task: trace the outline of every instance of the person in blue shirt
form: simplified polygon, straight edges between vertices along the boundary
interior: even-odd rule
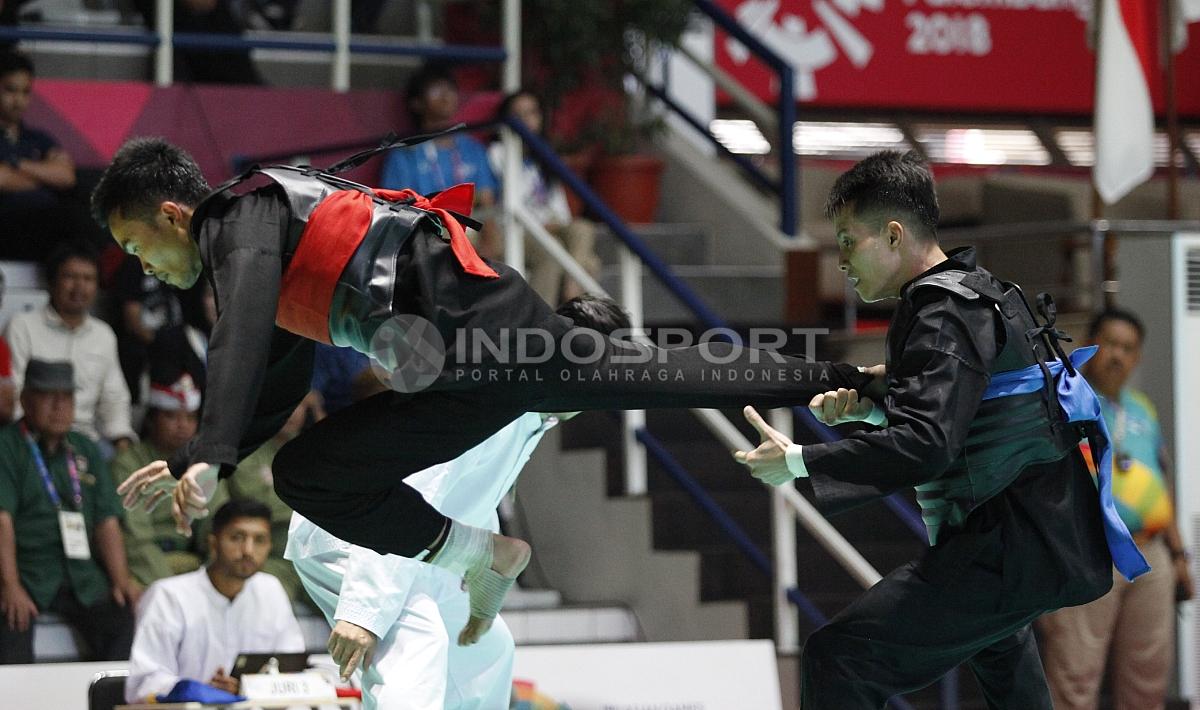
[[[475,183],[475,213],[484,223],[477,246],[482,256],[492,258],[499,257],[500,242],[493,222],[487,219],[487,211],[495,205],[498,192],[498,181],[490,166],[486,149],[480,142],[461,131],[411,147],[393,150],[385,157],[378,186],[389,189],[411,189],[426,196],[461,183]],[[457,83],[447,67],[435,64],[424,67],[411,78],[405,89],[405,107],[412,121],[413,134],[424,134],[444,130],[455,125],[460,103]]]

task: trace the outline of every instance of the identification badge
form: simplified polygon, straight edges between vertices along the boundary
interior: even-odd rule
[[[59,511],[60,530],[65,554],[68,559],[83,560],[91,559],[89,543],[84,517],[81,512],[67,511]]]

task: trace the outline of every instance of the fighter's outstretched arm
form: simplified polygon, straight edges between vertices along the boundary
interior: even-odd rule
[[[561,355],[538,367],[540,377],[514,383],[536,391],[530,410],[546,412],[603,409],[698,408],[739,408],[747,404],[769,407],[806,405],[815,395],[840,388],[857,389],[868,386],[874,377],[851,364],[814,362],[778,353],[717,342],[687,348],[662,348],[609,338],[599,356],[575,356],[572,361]]]

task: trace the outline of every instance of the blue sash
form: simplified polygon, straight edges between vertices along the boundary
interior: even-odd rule
[[[1070,422],[1095,422],[1095,433],[1088,438],[1092,440],[1093,460],[1097,462],[1097,480],[1106,540],[1115,566],[1127,579],[1132,580],[1149,571],[1150,567],[1134,541],[1116,509],[1112,491],[1112,453],[1108,429],[1102,416],[1099,398],[1078,370],[1097,351],[1097,345],[1075,349],[1069,357],[1077,372],[1073,375],[1065,372],[1063,364],[1057,360],[1045,363],[1055,380],[1059,404]],[[1045,386],[1045,378],[1042,370],[1037,364],[1018,370],[994,374],[982,399],[1038,392]]]

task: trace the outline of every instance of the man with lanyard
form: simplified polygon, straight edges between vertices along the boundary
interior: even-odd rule
[[[807,477],[822,513],[835,514],[914,486],[932,545],[917,560],[896,569],[807,639],[801,664],[802,705],[807,710],[884,707],[889,697],[927,686],[962,662],[974,672],[990,708],[1050,710],[1052,705],[1030,623],[1046,611],[1092,601],[1112,587],[1111,564],[1131,580],[1148,569],[1114,507],[1109,477],[1111,457],[1096,397],[1075,369],[1091,352],[1078,350],[1068,362],[1057,343],[1052,302],[1042,302],[1048,325],[1039,326],[1019,290],[977,266],[972,247],[943,253],[936,239],[938,205],[930,169],[917,155],[885,151],[863,160],[836,180],[825,210],[834,222],[843,270],[865,302],[899,298],[887,338],[887,392],[881,407],[847,389],[819,395],[810,404],[826,423],[861,420],[883,428],[825,444],[797,446],[748,408],[747,417],[763,437],[755,451],[734,454],[759,479],[778,486]],[[1098,491],[1077,446],[1085,431],[1104,453]]]
[[[275,488],[285,503],[340,539],[384,553],[424,559],[466,576],[473,607],[465,644],[481,637],[531,553],[525,542],[448,520],[402,480],[407,476],[463,453],[527,411],[794,405],[832,387],[865,387],[874,378],[851,365],[815,362],[707,339],[698,346],[666,349],[601,335],[555,313],[510,266],[481,259],[468,241],[460,216],[470,210],[472,186],[463,184],[429,199],[408,190],[396,192],[358,186],[325,171],[285,166],[252,169],[211,193],[192,157],[158,139],[134,139],[119,150],[93,195],[93,209],[123,249],[140,257],[147,272],[178,286],[190,287],[205,270],[214,286],[219,314],[210,345],[206,404],[198,435],[182,454],[134,473],[120,488],[126,507],[171,499],[182,527],[206,511],[208,494],[237,463],[275,433],[310,389],[314,341],[350,346],[379,360],[394,388],[352,405],[315,424],[281,449],[273,466]],[[734,380],[714,376],[717,369],[751,374]]]
[[[84,661],[128,659],[133,630],[132,612],[140,592],[128,573],[119,523],[120,503],[106,466],[94,444],[84,435],[69,431],[74,417],[73,396],[75,385],[71,363],[30,360],[20,398],[25,418],[0,430],[0,612],[0,663],[33,663],[33,621],[43,611],[55,611],[79,631],[85,641]]]
[[[1101,398],[1102,411],[1113,440],[1113,489],[1119,512],[1153,569],[1132,584],[1114,572],[1113,591],[1089,604],[1063,609],[1043,617],[1039,622],[1046,673],[1057,710],[1085,710],[1097,706],[1107,660],[1111,659],[1114,707],[1118,710],[1152,710],[1165,706],[1175,649],[1175,604],[1192,597],[1193,587],[1184,545],[1175,520],[1168,454],[1153,404],[1145,394],[1127,385],[1141,358],[1145,327],[1136,315],[1123,309],[1109,309],[1096,316],[1089,325],[1088,339],[1100,349],[1083,370]],[[1090,446],[1085,445],[1085,456],[1095,462]]]

